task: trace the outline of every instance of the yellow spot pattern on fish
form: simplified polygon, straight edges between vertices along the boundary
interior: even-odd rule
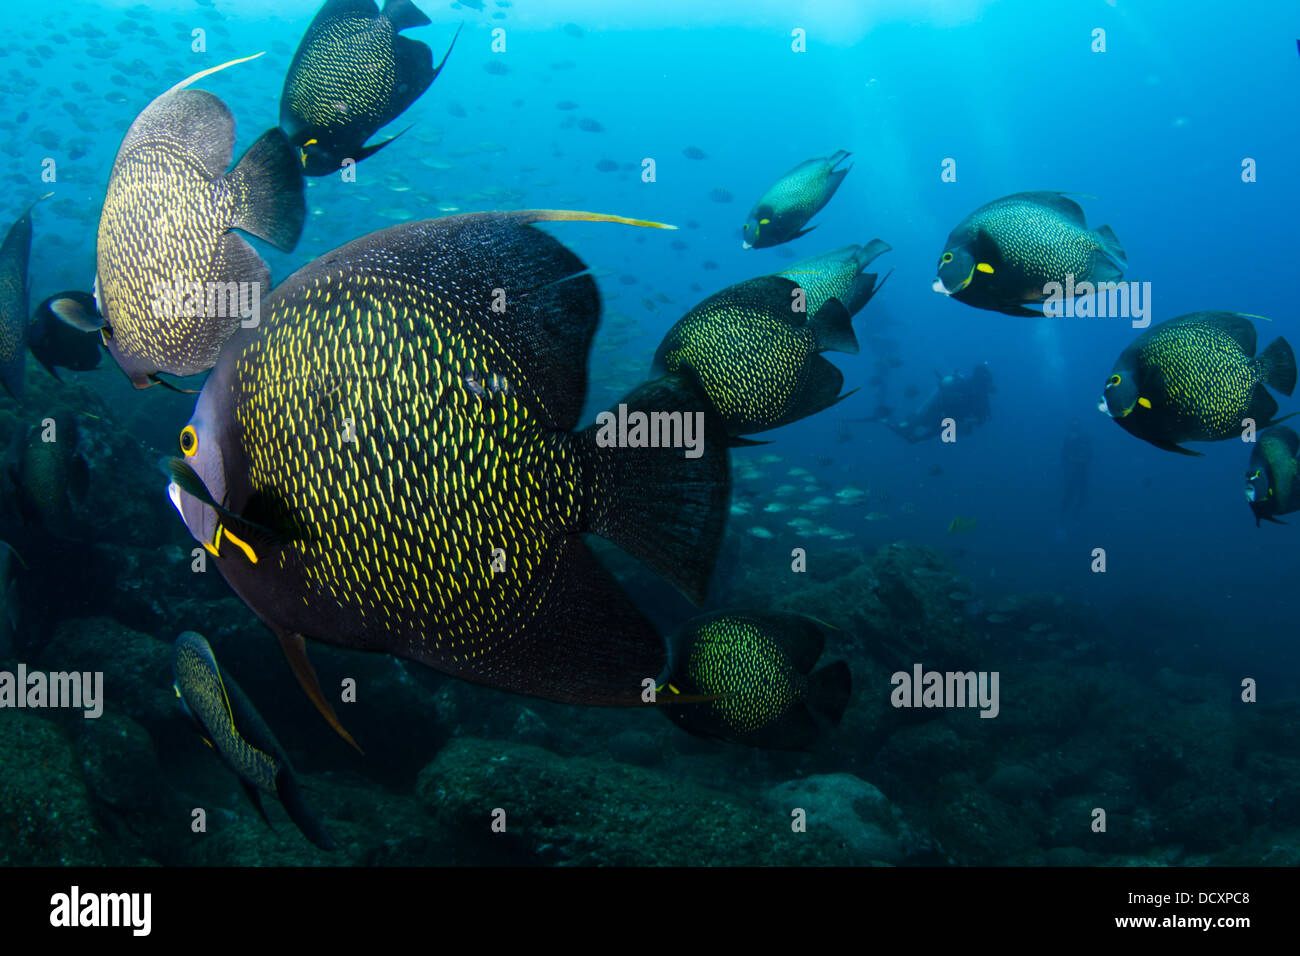
[[[211,180],[194,153],[194,146],[162,128],[155,128],[150,137],[119,156],[110,178],[98,228],[97,269],[100,303],[118,349],[182,376],[210,369],[223,343],[239,324],[238,303],[220,320],[175,314],[183,304],[170,297],[172,290],[207,282],[219,273],[225,236],[235,220],[236,198],[224,176]],[[210,96],[198,91],[182,91],[174,96]],[[260,276],[249,274],[240,280],[253,282]]]
[[[290,298],[274,301],[260,336],[237,357],[235,415],[248,455],[251,487],[275,491],[306,533],[288,544],[279,564],[300,566],[306,605],[325,615],[331,606],[361,618],[358,646],[391,647],[393,634],[407,635],[410,650],[490,676],[494,663],[488,653],[512,639],[546,602],[560,565],[563,537],[579,526],[583,475],[567,436],[546,429],[531,403],[536,401],[526,373],[506,347],[489,336],[477,314],[459,304],[476,300],[474,290],[431,287],[379,262],[360,281],[333,274],[318,278]],[[506,550],[505,571],[492,572],[492,548]]]
[[[806,322],[796,326],[790,318],[727,301],[707,302],[686,315],[668,334],[661,352],[666,371],[675,372],[686,366],[696,373],[709,399],[729,424],[742,423],[772,425],[789,413],[807,374],[808,364],[820,351],[816,336]]]
[[[390,21],[382,16],[371,19],[337,19],[323,24],[301,48],[301,57],[294,73],[295,81],[286,92],[286,104],[293,114],[313,125],[327,129],[363,120],[377,126],[392,116],[398,82],[394,52],[395,32]]]
[[[704,623],[693,636],[687,663],[687,674],[702,693],[725,695],[707,704],[733,731],[742,734],[755,733],[778,721],[803,695],[807,679],[794,668],[783,648],[759,625],[745,618],[727,617]]]
[[[257,787],[270,792],[275,792],[275,780],[281,766],[278,758],[253,746],[238,732],[220,670],[213,660],[203,655],[194,647],[187,646],[177,650],[174,667],[183,690],[186,705],[212,738],[210,742],[238,771],[241,776]]]
[[[1260,377],[1250,359],[1231,335],[1211,325],[1180,322],[1156,328],[1138,354],[1139,379],[1144,397],[1148,398],[1160,415],[1162,430],[1180,436],[1179,440],[1219,440],[1240,435],[1242,419],[1251,405]],[[1157,386],[1162,379],[1165,387]]]
[[[805,293],[808,316],[815,315],[829,299],[834,298],[847,305],[857,276],[861,270],[852,256],[826,255],[803,262],[797,270],[776,273],[798,283]]]
[[[1101,248],[1092,232],[1068,221],[1055,211],[1021,200],[1001,200],[993,203],[971,218],[972,231],[981,228],[996,242],[1004,264],[1022,272],[1025,278],[1035,282],[1062,281],[1067,274],[1073,274],[1076,282],[1089,280],[1092,275],[1095,255]]]

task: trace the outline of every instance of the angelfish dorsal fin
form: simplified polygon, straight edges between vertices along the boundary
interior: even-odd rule
[[[232,66],[259,58],[264,55],[265,51],[261,51],[255,54],[230,60],[213,67],[207,68],[193,74],[177,83],[162,94],[158,99],[169,94],[186,88],[201,79]]]

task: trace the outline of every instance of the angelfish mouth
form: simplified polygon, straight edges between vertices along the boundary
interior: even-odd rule
[[[1097,407],[1099,411],[1107,415],[1113,419],[1125,418],[1131,409],[1125,411],[1117,415],[1112,411],[1106,398],[1103,396],[1098,403]]]
[[[754,248],[748,240],[742,240],[742,249],[749,249]]]
[[[941,279],[936,278],[932,284],[932,291],[945,295],[951,295],[944,285]]]
[[[1256,501],[1256,493],[1254,487],[1248,485],[1245,489],[1245,497],[1248,502],[1253,503]]]
[[[170,500],[190,534],[213,554],[217,553],[210,543],[201,539],[190,527],[183,511],[181,495],[183,489],[173,480],[168,485],[167,492]]]

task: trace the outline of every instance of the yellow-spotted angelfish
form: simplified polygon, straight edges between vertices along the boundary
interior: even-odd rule
[[[1027,302],[1041,302],[1056,292],[1048,284],[1057,282],[1063,290],[1080,284],[1118,281],[1127,267],[1126,254],[1109,226],[1104,225],[1094,230],[1088,229],[1082,207],[1058,191],[1020,192],[990,202],[969,214],[949,235],[938,263],[933,290],[975,307],[1013,315],[1040,316],[1044,313],[1024,307]]]
[[[810,159],[791,169],[766,190],[751,210],[743,229],[742,248],[765,248],[785,243],[811,232],[815,227],[803,228],[812,217],[828,203],[852,167],[835,168],[852,154],[840,149],[829,157]]]
[[[255,316],[261,298],[271,290],[268,265],[233,228],[255,235],[288,252],[295,246],[306,218],[303,180],[297,155],[282,131],[275,127],[258,138],[229,173],[235,134],[233,116],[223,102],[211,93],[186,87],[201,78],[243,60],[235,60],[194,74],[153,100],[134,121],[121,144],[111,172],[98,227],[95,292],[99,315],[84,313],[87,329],[98,328],[110,353],[137,389],[159,383],[158,372],[181,376],[206,372],[215,362],[223,343],[242,322]]]
[[[700,451],[611,440],[595,425],[576,432],[586,390],[588,354],[601,309],[595,280],[578,256],[532,223],[569,220],[659,225],[592,213],[536,210],[465,215],[399,225],[364,236],[317,259],[289,277],[267,299],[259,327],[240,330],[224,350],[179,438],[181,456],[166,461],[170,495],[192,535],[209,550],[233,590],[276,632],[304,686],[335,729],[342,733],[305,657],[303,638],[415,660],[465,680],[563,702],[617,706],[642,703],[642,683],[659,675],[668,654],[663,639],[593,555],[581,535],[599,533],[654,568],[698,603],[712,572],[729,508],[728,442],[717,415],[689,381],[670,375],[631,392],[622,413],[660,412],[702,425]]]
[[[333,850],[335,846],[320,820],[305,803],[288,758],[263,719],[228,673],[222,670],[205,638],[193,631],[185,631],[176,639],[172,654],[173,688],[186,714],[192,718],[202,738],[238,776],[242,787],[263,818],[267,819],[260,797],[261,792],[272,794],[281,802],[289,816],[306,838],[323,850]]]
[[[1282,524],[1275,516],[1300,511],[1300,437],[1290,427],[1279,425],[1265,429],[1257,434],[1246,473],[1245,496],[1259,527],[1261,520]]]
[[[442,70],[456,37],[436,68],[428,45],[399,34],[403,30],[430,24],[430,19],[409,0],[387,0],[381,13],[374,0],[327,0],[310,24],[296,52],[285,79],[280,104],[280,124],[299,152],[304,173],[322,177],[338,170],[346,159],[357,163],[392,142],[396,136],[373,145],[364,145],[367,139],[407,109],[427,89]]]
[[[1099,408],[1128,432],[1162,449],[1188,455],[1201,455],[1180,446],[1184,441],[1217,441],[1241,437],[1250,418],[1256,430],[1272,425],[1279,406],[1265,385],[1291,396],[1297,381],[1296,357],[1288,341],[1279,337],[1256,357],[1257,331],[1247,315],[1232,312],[1202,311],[1174,318],[1148,329],[1119,356],[1105,385]]]
[[[813,672],[824,648],[823,624],[804,615],[776,612],[729,611],[699,616],[688,621],[674,639],[669,670],[659,683],[658,697],[665,715],[683,729],[695,735],[719,738],[741,744],[768,749],[807,750],[816,742],[825,725],[838,725],[852,692],[849,665],[839,660]],[[673,707],[674,699],[685,695],[702,702]]]
[[[815,312],[796,308],[801,299],[799,283],[783,276],[765,276],[732,285],[695,306],[669,330],[655,353],[654,371],[693,375],[723,417],[730,435],[738,436],[767,430],[799,420],[835,404],[853,392],[842,394],[843,374],[820,353],[827,349],[857,354],[859,348],[847,309],[835,298],[826,299]]]
[[[891,250],[892,246],[879,239],[874,239],[864,246],[850,245],[834,251],[802,260],[776,274],[796,281],[806,294],[806,314],[815,315],[826,302],[833,298],[843,304],[852,318],[872,299],[883,283],[878,274],[864,272],[865,268],[880,255]]]
[[[76,538],[86,530],[76,511],[85,501],[90,484],[90,468],[79,450],[80,438],[77,418],[61,414],[48,420],[53,424],[55,440],[44,440],[45,425],[35,425],[15,432],[8,454],[10,473],[16,493],[12,501],[24,523],[39,527],[45,534],[58,538]]]

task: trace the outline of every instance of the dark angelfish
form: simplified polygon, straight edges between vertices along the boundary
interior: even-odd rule
[[[28,269],[32,236],[31,213],[34,202],[22,214],[10,228],[0,248],[0,382],[13,397],[22,401],[27,345],[29,300]]]
[[[59,378],[56,368],[63,368],[75,371],[87,371],[99,367],[103,352],[100,336],[94,333],[98,329],[100,318],[92,295],[76,291],[68,291],[49,297],[37,307],[28,331],[28,344],[33,355],[52,376]]]
[[[316,815],[305,802],[292,767],[283,749],[258,712],[230,675],[222,670],[205,638],[193,631],[185,631],[176,639],[172,654],[173,688],[186,714],[192,718],[201,737],[238,776],[245,793],[269,825],[260,795],[263,791],[276,797],[303,835],[315,845],[326,851],[335,850],[335,844]]]
[[[17,510],[24,522],[58,538],[75,539],[82,530],[75,512],[86,500],[90,481],[90,466],[80,450],[79,428],[76,419],[59,417],[49,424],[35,425],[15,432],[7,456],[9,477],[14,487]]]
[[[190,83],[242,60],[237,60],[194,74],[154,100],[135,120],[121,144],[110,177],[98,228],[95,293],[99,316],[86,316],[89,327],[98,324],[110,354],[138,389],[157,383],[158,372],[181,376],[203,373],[214,364],[224,342],[244,320],[253,316],[270,287],[269,268],[248,242],[231,230],[240,229],[287,251],[295,246],[305,219],[303,181],[296,154],[278,127],[265,132],[228,173],[235,136],[233,116],[220,99],[207,92],[186,88]]]
[[[838,725],[851,695],[851,677],[847,663],[840,660],[814,671],[825,644],[822,622],[799,614],[776,612],[725,611],[693,618],[684,625],[672,643],[671,666],[658,684],[665,715],[688,733],[769,749],[806,750],[814,745],[826,724]],[[673,701],[687,696],[700,701],[677,708]]]
[[[836,298],[824,299],[815,313],[796,309],[801,286],[793,279],[780,276],[765,276],[732,285],[695,306],[669,330],[656,352],[653,368],[658,373],[690,373],[724,418],[729,435],[738,436],[767,430],[799,420],[835,404],[852,393],[841,394],[843,373],[819,353],[829,349],[856,354],[859,348],[847,310]]]
[[[767,190],[753,207],[743,228],[743,248],[764,248],[784,243],[805,235],[817,227],[803,228],[812,217],[828,203],[852,167],[836,169],[838,165],[851,155],[848,151],[840,150],[828,157],[808,160],[791,169]]]
[[[181,457],[168,460],[169,494],[192,535],[209,550],[233,590],[278,634],[298,677],[336,731],[343,733],[305,657],[304,639],[392,654],[480,684],[569,703],[640,705],[643,683],[661,672],[667,652],[661,636],[596,559],[582,535],[599,533],[654,568],[697,602],[704,596],[723,533],[730,490],[726,432],[705,398],[687,381],[671,375],[635,389],[623,402],[631,410],[678,412],[702,422],[702,453],[693,458],[675,447],[609,447],[594,425],[579,431],[588,357],[601,309],[596,285],[583,261],[532,222],[571,220],[658,225],[589,213],[541,210],[456,216],[400,225],[356,239],[298,270],[267,299],[260,324],[233,337],[209,377],[179,441]]]
[[[1268,387],[1291,396],[1298,378],[1295,354],[1285,338],[1278,338],[1256,357],[1257,332],[1248,315],[1219,311],[1201,311],[1172,319],[1144,331],[1117,359],[1105,385],[1098,408],[1128,432],[1164,450],[1190,455],[1202,454],[1180,446],[1185,441],[1219,441],[1241,437],[1248,418],[1258,430],[1283,420],[1275,418],[1279,408]]]
[[[307,29],[287,73],[281,97],[280,124],[294,146],[299,149],[304,173],[318,177],[337,171],[345,160],[361,161],[395,140],[396,136],[367,147],[366,140],[412,105],[440,73],[455,42],[455,36],[441,62],[434,68],[429,46],[401,35],[400,31],[432,23],[410,0],[387,0],[382,13],[373,0],[327,0]]]

